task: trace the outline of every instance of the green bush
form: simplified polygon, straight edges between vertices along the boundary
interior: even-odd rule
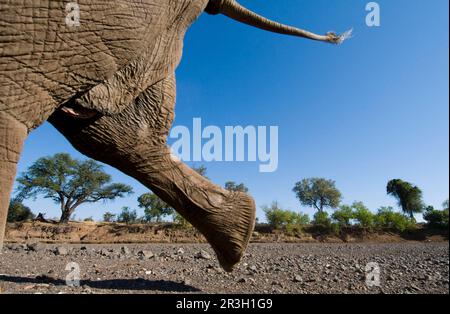
[[[353,216],[357,225],[363,228],[370,229],[374,227],[375,215],[361,202],[357,202],[353,203],[352,207],[354,211],[354,216]]]
[[[398,232],[402,232],[414,229],[416,225],[415,221],[406,215],[399,212],[395,212],[392,207],[381,207],[378,211],[375,217],[375,226],[380,229],[388,229],[393,230]]]
[[[432,207],[428,207],[425,212],[424,215],[424,219],[430,227],[435,228],[444,229],[448,229],[449,227],[449,209],[447,208],[443,210],[437,210]]]
[[[177,226],[184,229],[190,229],[194,227],[182,216],[182,215],[175,211],[174,211],[172,216],[173,218],[173,223]]]
[[[296,234],[301,233],[302,229],[306,225],[310,222],[309,216],[307,214],[297,213],[292,211],[286,210],[279,208],[278,203],[274,202],[270,207],[263,207],[268,223],[273,229],[286,231],[289,234]]]
[[[330,227],[332,223],[328,213],[324,211],[319,211],[315,213],[313,220],[313,225],[318,226],[326,227]]]
[[[15,222],[24,221],[35,218],[35,216],[32,212],[30,208],[24,205],[21,202],[13,200],[10,203],[7,217],[7,221],[10,222]]]
[[[312,223],[316,230],[321,232],[338,235],[339,234],[341,230],[341,226],[337,223],[333,223],[327,212],[323,211],[318,211],[314,216]]]
[[[105,212],[103,215],[103,221],[106,222],[114,222],[116,217],[116,215],[110,212]]]
[[[349,227],[351,224],[351,220],[354,219],[354,214],[353,209],[351,206],[347,205],[342,205],[341,207],[332,214],[332,219],[341,227]]]
[[[127,207],[123,207],[122,210],[122,211],[119,215],[117,221],[121,223],[132,224],[138,222],[136,210],[131,210],[131,209]]]

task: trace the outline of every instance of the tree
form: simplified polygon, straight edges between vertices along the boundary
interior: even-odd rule
[[[10,203],[8,211],[7,221],[10,222],[17,222],[24,221],[32,219],[36,216],[32,213],[31,209],[20,202],[16,200],[11,200]]]
[[[138,199],[139,207],[144,209],[144,219],[148,222],[157,221],[155,222],[160,222],[163,216],[172,215],[175,210],[163,201],[156,195],[152,193],[146,193],[141,195]]]
[[[444,201],[442,205],[443,209],[443,210],[447,210],[448,212],[449,208],[449,199],[448,199]]]
[[[209,178],[206,176],[207,170],[206,166],[202,165],[201,165],[197,167],[192,167],[192,169],[202,176],[206,178]]]
[[[434,228],[447,229],[449,228],[449,211],[448,204],[444,203],[443,205],[444,209],[442,210],[437,210],[432,207],[434,206],[428,206],[425,211],[424,215],[424,219],[430,227]]]
[[[304,179],[296,184],[293,190],[302,205],[316,208],[319,212],[323,212],[324,208],[328,207],[331,208],[337,208],[339,205],[342,197],[340,192],[335,186],[335,182],[331,180],[327,180],[322,178],[311,178],[307,179]]]
[[[242,183],[238,184],[237,183],[233,181],[229,181],[225,183],[225,189],[232,192],[242,192],[246,193],[250,190]]]
[[[412,218],[414,218],[414,214],[423,212],[424,206],[422,199],[422,191],[416,186],[408,182],[399,179],[395,179],[388,182],[387,187],[387,194],[392,196],[396,198],[401,209]]]
[[[110,212],[105,212],[103,216],[103,221],[106,222],[114,222],[114,221],[116,217],[116,215]]]
[[[21,200],[26,198],[35,197],[40,193],[46,198],[52,199],[56,203],[60,203],[61,214],[60,223],[67,223],[77,207],[85,203],[93,203],[103,200],[112,200],[132,193],[132,188],[127,185],[119,183],[111,183],[111,177],[103,171],[103,167],[93,160],[80,161],[72,158],[69,154],[62,153],[49,157],[44,157],[39,159],[23,173],[17,180],[19,184],[18,189],[18,199]]]
[[[117,221],[121,223],[132,224],[137,222],[137,215],[136,210],[132,210],[128,207],[122,207],[122,210],[117,219]]]

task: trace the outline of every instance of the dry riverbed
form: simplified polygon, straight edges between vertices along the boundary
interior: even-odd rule
[[[251,244],[242,262],[233,273],[226,273],[220,268],[210,247],[205,244],[177,244],[83,245],[7,244],[0,256],[0,293],[7,293],[444,293],[449,294],[449,242],[426,243],[421,241],[391,244],[276,244]],[[379,267],[379,286],[376,286],[376,269],[372,268],[372,276],[366,276],[366,266],[370,262]],[[71,287],[66,284],[77,284],[76,275],[79,270],[80,286]]]

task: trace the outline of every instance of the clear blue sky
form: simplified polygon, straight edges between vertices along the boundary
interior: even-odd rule
[[[362,201],[373,210],[383,205],[396,205],[395,201],[386,195],[385,189],[388,179],[399,178],[415,183],[423,189],[425,203],[439,207],[449,195],[449,67],[448,0],[378,0],[381,7],[381,28],[368,28],[365,23],[367,1],[291,0],[242,1],[242,4],[271,18],[321,33],[333,30],[340,32],[354,27],[354,38],[339,47],[268,33],[239,24],[222,16],[203,15],[189,31],[185,41],[184,58],[178,70],[178,99],[175,125],[191,125],[193,117],[201,117],[205,125],[279,125],[279,168],[275,173],[259,174],[257,163],[206,163],[209,178],[220,185],[229,180],[245,183],[256,200],[259,217],[263,217],[260,206],[276,200],[285,208],[313,213],[311,209],[301,208],[292,191],[295,182],[302,178],[319,176],[335,180],[344,197],[344,202]],[[26,143],[19,167],[21,172],[39,157],[65,151],[77,157],[82,157],[51,125],[45,124],[31,134]],[[92,216],[99,219],[106,210],[118,212],[122,206],[137,207],[136,197],[147,190],[136,181],[107,166],[114,180],[132,185],[136,193],[131,197],[106,204],[82,206],[77,212],[77,218]],[[47,217],[59,217],[58,206],[47,200],[25,201],[36,212],[47,212]]]

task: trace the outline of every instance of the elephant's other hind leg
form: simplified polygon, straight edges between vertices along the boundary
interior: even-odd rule
[[[27,135],[27,130],[25,126],[8,115],[4,113],[0,113],[0,254],[2,251],[4,238],[8,212],[10,197],[16,173],[16,168],[20,155],[24,141]]]

